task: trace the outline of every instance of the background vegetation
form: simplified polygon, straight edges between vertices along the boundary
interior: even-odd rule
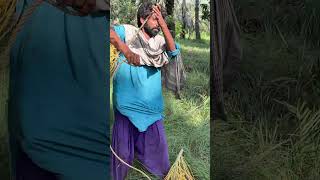
[[[229,122],[215,121],[215,135],[212,139],[214,154],[214,179],[284,179],[288,180],[309,179],[320,179],[320,158],[319,154],[320,126],[319,106],[320,84],[320,58],[319,35],[320,1],[314,0],[238,0],[233,2],[242,31],[241,38],[243,53],[239,78],[235,81],[232,88],[226,90],[225,99],[229,118]]]

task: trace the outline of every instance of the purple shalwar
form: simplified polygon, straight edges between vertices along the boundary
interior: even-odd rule
[[[139,132],[137,128],[133,125],[127,117],[116,111],[115,114],[115,121],[113,126],[112,143],[112,147],[118,156],[128,164],[132,165],[135,155],[139,161],[143,164],[146,169],[153,174],[159,177],[164,177],[168,172],[170,168],[170,163],[168,155],[168,147],[165,135],[165,131],[162,120],[159,120],[150,126],[149,126],[147,130],[143,132]],[[124,164],[120,161],[112,154],[112,174],[114,180],[124,180],[128,173],[129,167]]]

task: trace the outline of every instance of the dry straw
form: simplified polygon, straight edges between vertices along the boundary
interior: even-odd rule
[[[181,149],[175,162],[172,166],[169,172],[165,178],[163,179],[166,180],[193,180],[195,179],[191,171],[190,167],[185,160],[183,156],[183,149]]]

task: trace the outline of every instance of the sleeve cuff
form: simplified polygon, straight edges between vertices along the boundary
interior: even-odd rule
[[[181,49],[179,44],[177,43],[175,43],[176,50],[172,51],[167,51],[168,57],[171,58],[176,56],[180,53],[180,49]]]

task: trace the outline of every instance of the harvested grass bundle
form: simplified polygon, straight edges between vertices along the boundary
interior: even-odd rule
[[[183,156],[183,149],[181,149],[175,162],[172,166],[166,177],[165,176],[164,180],[193,180],[195,179],[192,174],[190,167],[185,160]]]
[[[117,61],[118,61],[119,54],[120,54],[118,50],[117,52],[117,50],[110,42],[110,78],[111,80],[114,75],[117,69],[118,65]]]

